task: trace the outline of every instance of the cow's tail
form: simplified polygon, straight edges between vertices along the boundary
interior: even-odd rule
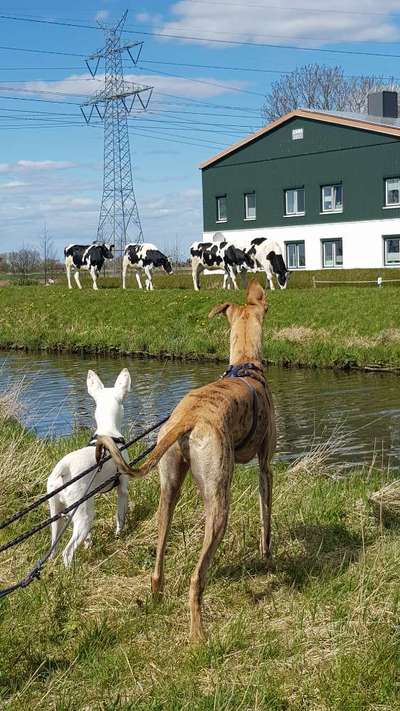
[[[98,436],[96,443],[96,460],[99,464],[104,448],[109,451],[120,472],[134,478],[141,478],[147,476],[152,469],[157,465],[164,454],[176,441],[180,437],[193,429],[195,423],[191,422],[179,422],[168,431],[166,435],[162,438],[140,467],[133,469],[126,463],[114,441],[109,436]]]

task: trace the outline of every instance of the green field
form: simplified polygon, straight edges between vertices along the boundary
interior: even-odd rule
[[[151,293],[129,288],[125,292],[106,281],[98,293],[90,289],[68,291],[63,284],[47,288],[43,286],[11,286],[0,289],[0,348],[42,349],[78,352],[83,351],[114,354],[130,354],[195,359],[228,359],[228,324],[221,318],[208,321],[207,314],[214,304],[225,300],[243,301],[243,292],[229,292],[210,287],[198,293],[174,282],[174,277],[158,277],[177,288],[160,288]],[[316,289],[310,288],[295,288],[292,284],[286,291],[268,292],[269,309],[265,320],[264,343],[264,357],[268,362],[284,365],[301,365],[344,368],[349,367],[400,368],[400,292],[396,286],[362,288],[349,286]]]
[[[400,637],[399,632],[399,537],[397,528],[385,529],[372,514],[367,498],[389,475],[365,468],[338,479],[319,456],[289,469],[276,465],[273,504],[273,543],[276,570],[267,572],[258,555],[257,472],[252,468],[236,468],[228,530],[211,569],[204,604],[209,641],[192,645],[187,641],[188,623],[187,599],[189,578],[201,545],[203,518],[199,498],[188,478],[175,515],[166,557],[166,589],[164,601],[154,604],[149,593],[149,580],[154,560],[158,482],[156,473],[130,486],[131,503],[126,530],[120,539],[114,539],[115,493],[98,497],[93,548],[77,552],[74,568],[66,573],[58,559],[49,564],[39,581],[0,602],[0,708],[21,711],[34,709],[127,711],[232,710],[354,711],[364,709],[391,711],[399,708]],[[6,416],[10,407],[0,402],[0,520],[43,493],[48,472],[61,456],[87,440],[87,432],[48,442],[39,441]],[[22,576],[47,546],[49,533],[43,532],[1,557],[0,588]],[[28,516],[26,528],[48,515],[46,506]],[[7,535],[23,531],[19,523]],[[0,542],[6,541],[5,531],[0,532]]]

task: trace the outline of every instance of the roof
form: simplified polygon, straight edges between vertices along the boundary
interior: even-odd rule
[[[331,123],[393,136],[400,138],[400,119],[375,117],[367,114],[331,111],[316,111],[308,109],[297,109],[277,119],[224,150],[220,152],[200,165],[200,168],[203,169],[217,162],[224,157],[233,153],[240,148],[267,134],[276,128],[294,118],[301,118],[312,119],[328,123]]]

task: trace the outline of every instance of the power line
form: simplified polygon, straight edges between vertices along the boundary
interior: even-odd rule
[[[282,45],[263,42],[257,42],[229,39],[226,40],[199,36],[139,30],[134,30],[127,28],[125,32],[138,35],[161,37],[173,39],[188,40],[199,42],[223,44],[227,45],[265,47],[269,48],[288,49],[299,51],[318,52],[342,55],[359,56],[371,56],[385,58],[400,58],[400,55],[390,53],[374,52],[363,52],[355,50],[347,50],[306,47],[286,44]],[[19,17],[12,15],[0,15],[0,19],[18,21],[64,26],[68,27],[86,29],[98,29],[97,26],[85,24],[52,20],[38,19],[30,17]],[[72,53],[44,50],[4,47],[0,47],[0,49],[6,49],[12,51],[21,51],[60,55],[65,56],[84,57],[84,55]],[[300,40],[329,42],[332,38],[306,37],[299,37]],[[293,39],[292,37],[283,35],[268,35],[265,37],[276,37],[282,39]],[[229,34],[226,32],[219,32],[216,34]]]
[[[385,58],[400,58],[400,55],[389,53],[367,52],[363,52],[355,50],[347,50],[320,48],[305,47],[301,46],[285,44],[276,44],[261,42],[241,41],[231,39],[227,40],[204,37],[174,34],[170,33],[161,33],[145,31],[136,31],[130,30],[131,33],[141,35],[163,37],[174,39],[180,39],[219,44],[241,46],[262,47],[276,49],[289,49],[299,51],[318,52],[343,55],[358,56],[371,56]],[[318,41],[318,38],[308,38],[314,41]]]
[[[159,70],[152,70],[138,65],[138,69],[145,69],[153,74],[159,75],[159,74],[170,77],[182,79],[186,81],[203,84],[225,89],[227,91],[235,91],[240,93],[244,93],[252,95],[260,96],[264,97],[265,95],[261,93],[243,89],[229,85],[229,86],[215,82],[211,82],[207,80],[198,79],[191,77],[186,77],[168,72],[164,72]]]
[[[200,42],[257,47],[268,47],[274,49],[288,49],[309,52],[324,52],[332,54],[339,54],[370,57],[383,57],[400,59],[400,55],[381,52],[361,52],[356,50],[330,49],[318,47],[301,47],[297,45],[290,45],[286,44],[282,45],[263,42],[252,42],[232,39],[226,40],[209,37],[200,37],[193,35],[182,35],[163,32],[152,32],[141,30],[133,30],[126,28],[124,32],[139,35],[145,35],[149,37],[166,37],[172,39],[179,39],[190,40]],[[66,22],[59,20],[49,20],[30,17],[18,17],[14,15],[0,15],[0,19],[34,23],[84,29],[97,30],[97,26],[73,22]],[[4,49],[19,51],[23,51],[42,52],[46,54],[60,54],[64,56],[75,57],[83,57],[83,55],[67,52],[60,52],[45,50],[28,50],[9,47]],[[297,39],[315,42],[321,41],[326,42],[333,42],[333,38],[323,37],[300,37]],[[266,37],[276,37],[279,39],[294,39],[287,35],[270,35],[263,35]],[[230,34],[227,32],[219,31],[215,34]],[[375,44],[377,43],[367,40],[363,40]]]
[[[157,64],[193,68],[234,71],[253,72],[261,73],[284,74],[290,74],[294,70],[267,69],[256,67],[247,67],[227,66],[189,63],[177,62],[172,62],[157,60],[145,60],[141,59],[141,64]]]
[[[262,9],[276,9],[281,11],[296,12],[303,12],[315,14],[336,14],[345,15],[368,16],[396,16],[400,14],[398,11],[377,12],[361,11],[354,11],[338,9],[313,8],[299,7],[284,7],[281,5],[274,5],[258,4],[250,2],[246,2],[246,8],[251,7]],[[220,6],[238,7],[242,8],[244,3],[232,2],[225,2],[222,0],[189,0],[191,4]]]
[[[51,50],[36,49],[5,46],[0,46],[0,50],[25,52],[50,55],[71,56],[75,57],[84,58],[86,55],[81,54]]]

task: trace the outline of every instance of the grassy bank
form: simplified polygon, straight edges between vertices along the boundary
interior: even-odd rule
[[[228,324],[221,317],[209,322],[207,315],[213,304],[228,300],[243,301],[243,292],[234,293],[215,289],[197,293],[187,289],[162,289],[149,293],[133,289],[124,292],[120,289],[104,288],[95,293],[90,289],[68,291],[63,285],[49,288],[35,287],[12,287],[0,289],[0,347],[98,352],[122,354],[139,353],[162,357],[226,359],[228,355]],[[400,291],[396,288],[376,288],[339,287],[327,289],[290,289],[268,293],[269,310],[265,321],[264,358],[271,363],[343,367],[379,367],[398,368],[400,364]]]
[[[273,534],[276,570],[267,574],[257,554],[258,522],[256,470],[237,467],[234,480],[229,528],[213,564],[205,597],[205,616],[210,640],[198,645],[187,644],[187,598],[189,578],[202,541],[202,510],[190,480],[186,484],[174,519],[167,556],[167,584],[164,602],[154,605],[149,594],[149,579],[154,559],[158,487],[157,474],[130,487],[131,504],[125,533],[118,541],[113,537],[114,494],[98,497],[93,548],[77,554],[75,567],[66,573],[58,559],[48,566],[40,581],[0,602],[0,707],[21,711],[28,709],[149,711],[191,709],[227,711],[236,709],[312,711],[392,710],[398,707],[398,673],[400,660],[399,611],[399,535],[397,529],[385,530],[371,514],[367,498],[388,476],[364,469],[336,479],[304,472],[300,465],[295,471],[275,467]],[[87,440],[85,432],[60,441],[40,442],[6,417],[0,406],[0,520],[44,491],[47,473],[61,455]],[[48,533],[41,533],[12,552],[1,554],[1,587],[19,577],[46,547]],[[48,513],[31,513],[26,526]]]

